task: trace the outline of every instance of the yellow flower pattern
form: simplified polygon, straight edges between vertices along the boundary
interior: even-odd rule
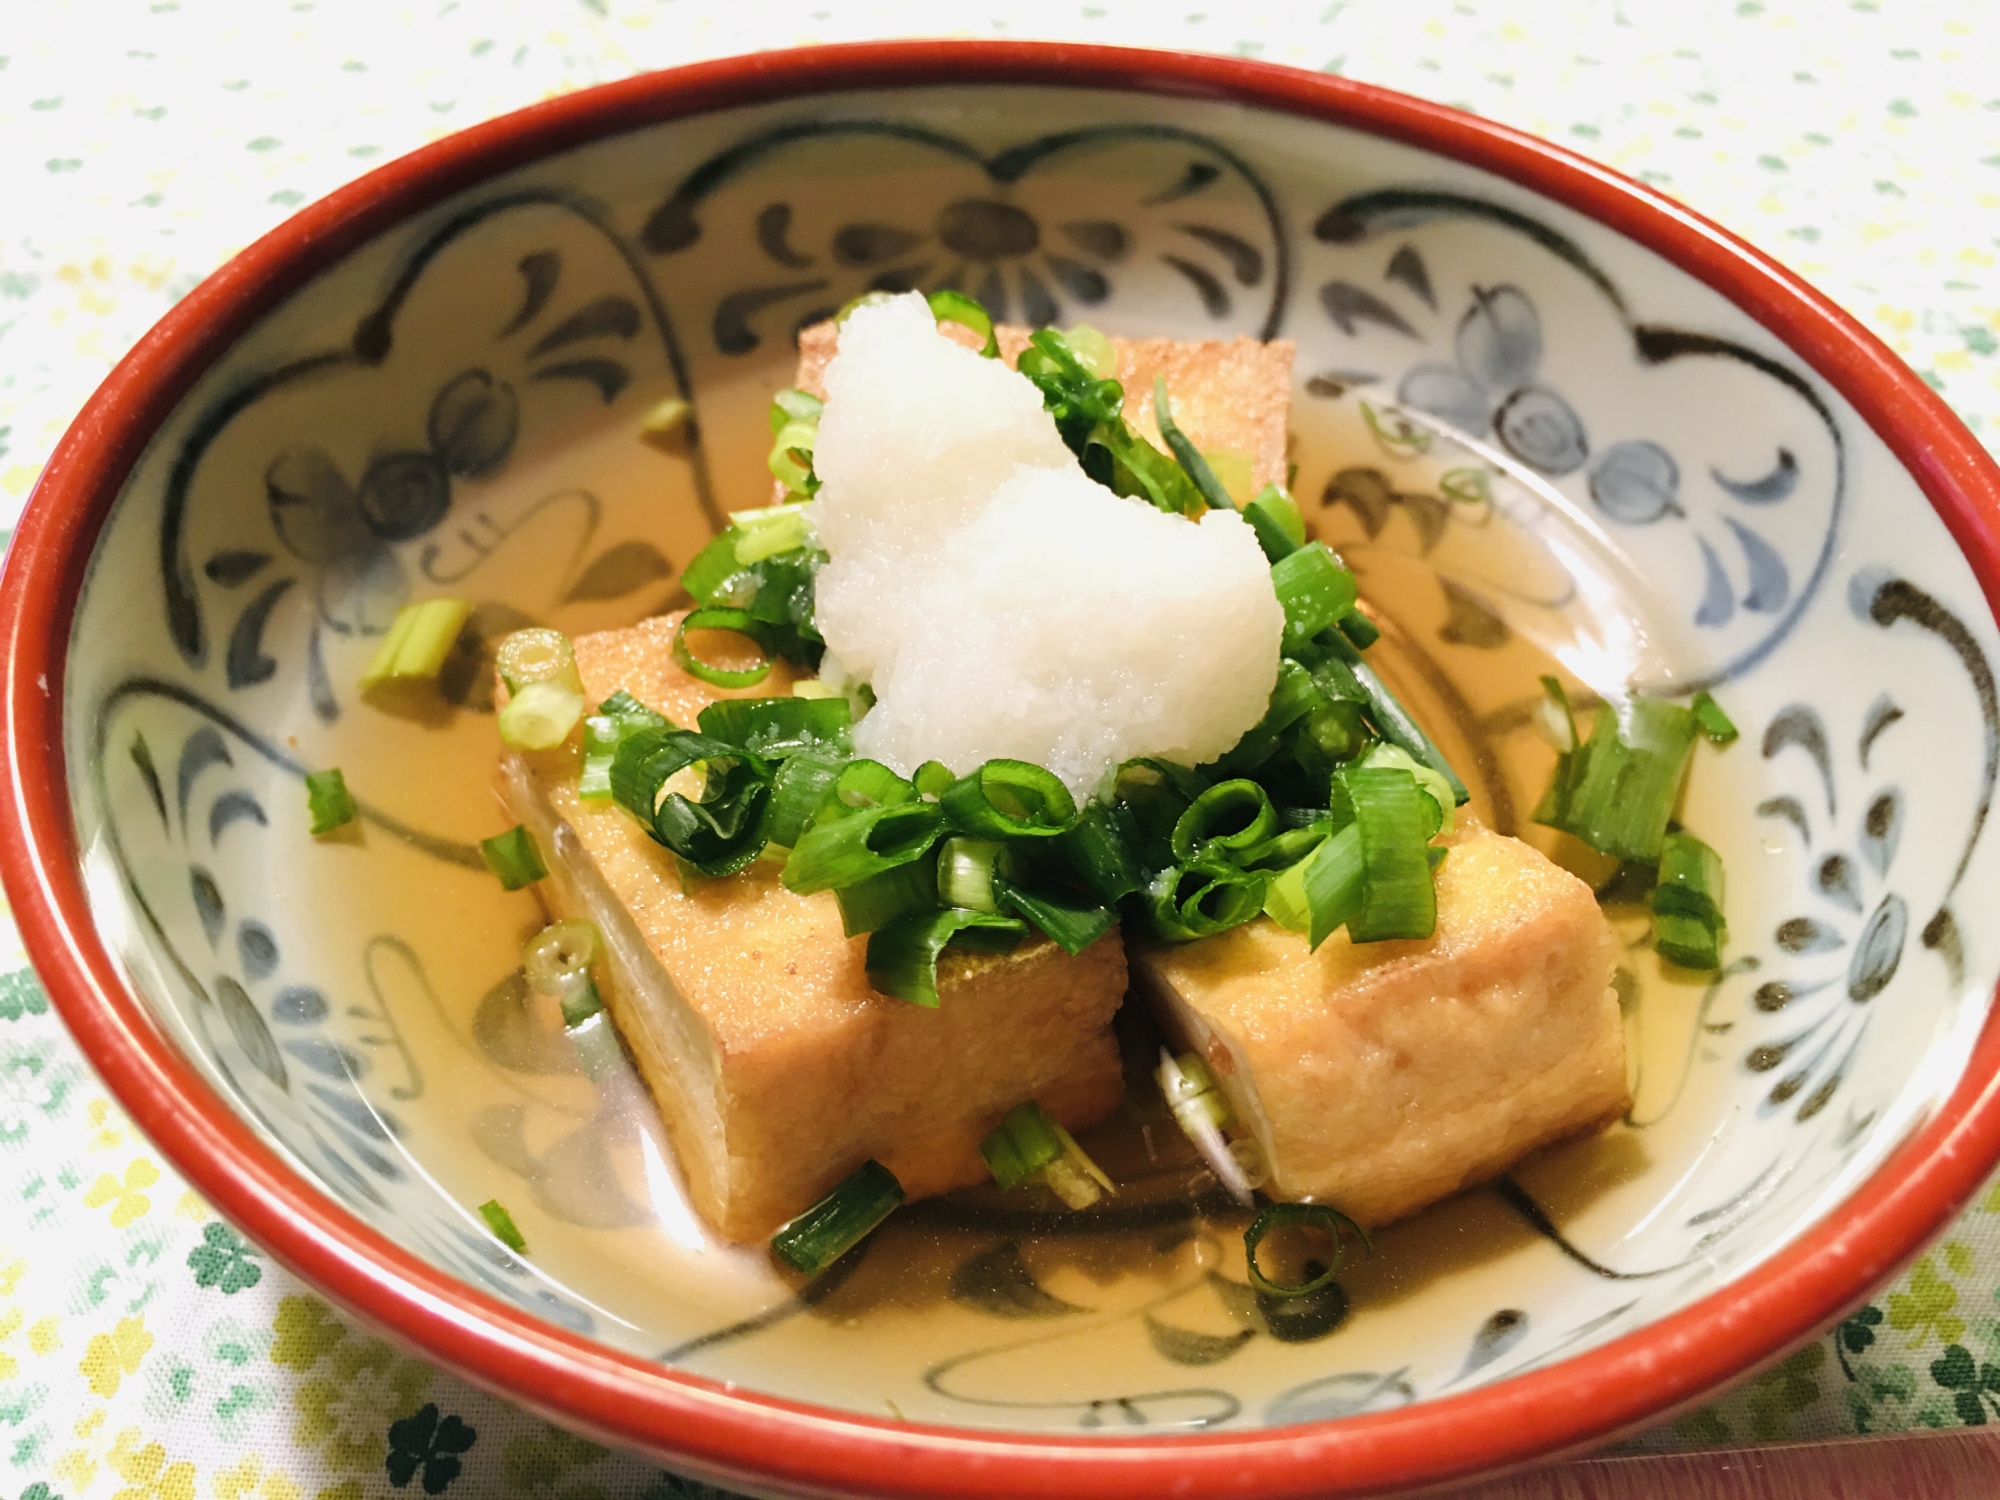
[[[1162,10],[1135,0],[993,6],[1009,32],[1245,54],[1402,87],[1560,141],[1677,194],[1757,242],[1853,310],[1950,400],[1989,447],[2000,440],[1999,93],[1987,62],[2000,48],[2000,16],[1925,0],[1755,0],[1693,8],[1551,6],[1515,0],[1410,0],[1410,4]],[[584,0],[552,25],[547,5],[413,6],[390,0],[256,8],[209,26],[205,9],[146,0],[47,0],[12,16],[0,119],[9,219],[0,236],[0,535],[4,535],[65,425],[114,363],[183,292],[287,212],[369,166],[484,117],[603,79],[728,51],[935,30],[937,7],[904,0],[868,7],[729,8],[692,0]],[[213,1270],[231,1240],[206,1204],[154,1157],[63,1035],[0,914],[0,1495],[105,1500],[380,1500],[440,1482],[451,1496],[666,1496],[704,1493],[505,1406],[365,1334],[266,1260],[258,1279]],[[1984,1368],[2000,1363],[2000,1179],[1945,1243],[1829,1334],[1713,1405],[1641,1441],[1651,1448],[1753,1442],[1964,1422],[1982,1409]],[[390,1479],[390,1429],[425,1435],[427,1467],[399,1491]],[[985,32],[988,15],[953,13],[954,30]],[[188,1257],[208,1247],[206,1282]]]
[[[109,1173],[101,1174],[83,1199],[86,1206],[95,1208],[109,1205],[111,1226],[122,1230],[150,1211],[151,1203],[142,1190],[153,1186],[160,1181],[160,1172],[149,1159],[141,1157],[133,1161],[126,1170],[123,1181]]]

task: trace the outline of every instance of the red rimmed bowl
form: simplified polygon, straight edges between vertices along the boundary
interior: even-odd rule
[[[1986,826],[2000,750],[1994,674],[2000,473],[1934,395],[1850,319],[1766,259],[1639,185],[1509,130],[1362,85],[1236,61],[1036,44],[907,43],[758,56],[636,79],[521,111],[400,160],[301,214],[204,282],[118,367],[64,439],[29,504],[4,573],[6,886],[35,962],[94,1065],[189,1180],[284,1263],[386,1333],[563,1424],[741,1488],[819,1494],[1363,1494],[1440,1482],[1598,1442],[1687,1404],[1814,1333],[1914,1253],[2000,1158],[1994,944],[1971,915],[2000,901],[2000,860]],[[1233,1233],[1184,1192],[1065,1224],[952,1203],[912,1213],[841,1282],[795,1298],[757,1254],[715,1244],[689,1212],[637,1086],[586,1082],[563,1044],[527,1025],[513,961],[533,903],[497,893],[472,847],[496,829],[485,665],[496,637],[532,619],[580,630],[627,622],[672,602],[675,574],[723,512],[762,496],[763,400],[789,369],[792,332],[868,287],[962,285],[1011,318],[1183,336],[1286,336],[1299,344],[1295,488],[1389,620],[1407,679],[1496,825],[1521,831],[1546,765],[1520,711],[1551,662],[1595,689],[1712,687],[1746,734],[1698,766],[1686,811],[1730,869],[1730,963],[1694,987],[1659,966],[1642,921],[1619,921],[1638,1098],[1629,1120],[1387,1232],[1377,1255],[1310,1307],[1275,1308],[1248,1294]],[[399,718],[358,702],[353,683],[398,605],[434,593],[477,602],[433,712]],[[358,838],[315,844],[298,778],[338,763],[365,808]],[[642,444],[643,414],[668,396],[695,407],[693,443]],[[505,1252],[469,1207],[495,1197],[512,1208],[532,1253]]]

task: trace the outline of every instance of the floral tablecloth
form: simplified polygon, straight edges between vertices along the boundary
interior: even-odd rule
[[[45,0],[0,15],[0,527],[9,527],[61,431],[112,364],[179,295],[294,208],[393,155],[508,108],[643,69],[755,49],[898,35],[1036,36],[1229,52],[1366,79],[1473,110],[1555,139],[1674,193],[1797,268],[1883,335],[1992,447],[2000,439],[2000,18],[1976,0],[1706,0],[1672,7],[1517,0],[1163,6],[1139,0],[973,7],[891,0],[828,7],[648,0]],[[361,1332],[245,1242],[186,1187],[125,1118],[65,1035],[7,923],[0,921],[0,1496],[21,1500],[356,1497],[404,1493],[674,1496],[717,1493],[553,1429]],[[1635,1445],[1660,1450],[2000,1421],[2000,1182],[1894,1285],[1779,1366]]]

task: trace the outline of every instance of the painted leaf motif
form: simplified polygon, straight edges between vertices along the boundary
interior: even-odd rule
[[[1080,1312],[1085,1310],[1043,1290],[1021,1258],[1019,1244],[1009,1239],[961,1264],[953,1274],[947,1293],[953,1300],[1000,1318],[1042,1318]]]
[[[590,564],[565,596],[565,603],[605,600],[620,598],[653,581],[671,576],[672,565],[654,546],[642,540],[629,540],[607,550]]]
[[[1198,1367],[1216,1364],[1238,1352],[1256,1334],[1250,1329],[1241,1329],[1231,1334],[1211,1334],[1165,1324],[1148,1314],[1143,1320],[1152,1346],[1164,1359],[1183,1366]]]

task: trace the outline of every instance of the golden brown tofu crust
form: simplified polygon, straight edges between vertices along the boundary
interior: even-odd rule
[[[1125,416],[1138,433],[1163,448],[1152,411],[1154,375],[1165,375],[1176,425],[1203,451],[1228,450],[1251,458],[1253,486],[1287,483],[1287,430],[1295,345],[1283,340],[1264,343],[1244,336],[1231,341],[1130,340],[1110,338],[1119,358],[1118,378],[1126,391]],[[829,321],[807,327],[799,336],[798,386],[824,399],[824,370],[836,350],[837,328]],[[1004,361],[1013,366],[1028,343],[1031,330],[1003,325],[995,331]],[[941,325],[949,336],[968,345],[977,343],[968,329],[950,323]]]
[[[930,1011],[873,992],[864,973],[865,938],[847,939],[832,894],[797,895],[782,887],[775,860],[723,880],[683,880],[673,858],[614,805],[582,803],[575,791],[576,749],[526,759],[511,800],[533,829],[534,815],[567,823],[578,851],[614,894],[661,973],[645,974],[643,957],[613,975],[606,1001],[663,1113],[698,1209],[729,1240],[763,1239],[871,1156],[890,1168],[913,1199],[986,1179],[977,1144],[1011,1106],[1034,1097],[1077,1130],[1115,1109],[1123,1093],[1117,1047],[1108,1027],[1127,987],[1123,946],[1115,932],[1074,958],[1039,938],[1007,958],[950,951],[940,965],[940,1006]],[[794,674],[781,663],[759,688],[725,693],[686,675],[669,655],[677,617],[661,617],[626,630],[579,637],[575,655],[591,702],[622,689],[687,728],[709,701],[786,690]],[[584,915],[583,894],[570,879],[554,879],[544,894],[554,916]],[[552,827],[543,842],[561,854],[572,846]]]
[[[1589,888],[1524,843],[1470,827],[1459,834],[1437,875],[1438,925],[1431,939],[1356,945],[1339,932],[1313,954],[1299,937],[1263,919],[1200,943],[1133,951],[1134,982],[1183,1042],[1202,1051],[1241,1119],[1252,1126],[1273,1163],[1272,1196],[1329,1202],[1367,1226],[1385,1223],[1503,1171],[1526,1153],[1564,1137],[1602,1127],[1629,1109],[1623,1022],[1612,989],[1615,942]]]

